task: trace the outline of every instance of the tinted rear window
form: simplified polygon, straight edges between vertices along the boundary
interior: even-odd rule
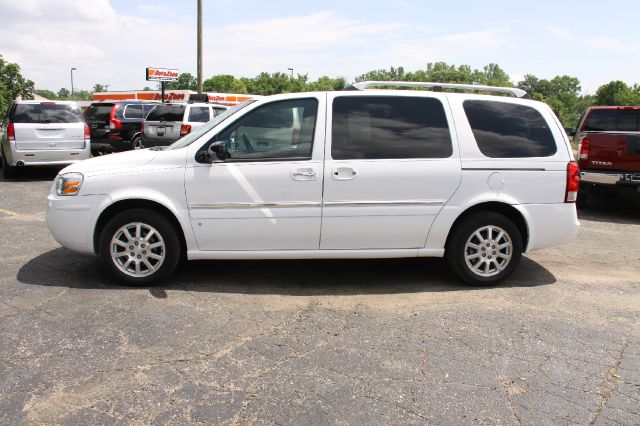
[[[636,110],[601,109],[600,109],[595,109],[590,112],[586,121],[582,130],[589,131],[640,131],[639,123],[640,111]]]
[[[86,121],[92,121],[109,122],[111,112],[113,108],[114,104],[102,104],[98,105],[90,105],[84,112],[84,116]]]
[[[452,156],[452,145],[447,120],[442,103],[438,99],[413,97],[359,96],[337,97],[333,103],[332,159],[391,159],[414,158],[446,158]]]
[[[537,110],[529,106],[495,101],[483,101],[467,100],[463,105],[479,149],[486,157],[497,158],[546,157],[556,154],[556,144],[547,122]]]
[[[152,121],[183,121],[184,112],[186,107],[185,105],[158,105],[151,111],[147,117],[147,120]]]
[[[42,103],[38,104],[17,104],[14,114],[11,121],[15,123],[37,123],[41,124],[50,123],[72,123],[83,122],[83,118],[79,108],[76,105],[48,103]]]

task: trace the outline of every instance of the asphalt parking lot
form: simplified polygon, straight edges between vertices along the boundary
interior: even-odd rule
[[[442,260],[276,261],[195,261],[180,269],[169,284],[153,288],[121,288],[100,270],[94,258],[79,256],[59,247],[44,225],[45,198],[57,170],[39,170],[14,181],[0,181],[0,424],[37,423],[259,423],[528,424],[640,424],[640,198],[616,194],[594,197],[581,213],[582,230],[578,240],[570,245],[529,253],[516,273],[501,287],[477,289],[458,284]]]

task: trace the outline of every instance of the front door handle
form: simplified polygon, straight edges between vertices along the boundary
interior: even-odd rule
[[[348,167],[338,167],[333,170],[333,178],[336,180],[351,180],[356,178],[357,176],[357,172],[354,168]]]
[[[294,180],[307,181],[312,180],[316,180],[317,178],[317,172],[312,168],[300,168],[293,170],[291,175]]]

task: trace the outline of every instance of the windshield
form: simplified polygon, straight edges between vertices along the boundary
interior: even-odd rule
[[[191,144],[227,118],[254,102],[256,100],[249,100],[244,102],[240,103],[218,115],[208,122],[174,143],[166,148],[167,150],[171,150],[183,148]]]

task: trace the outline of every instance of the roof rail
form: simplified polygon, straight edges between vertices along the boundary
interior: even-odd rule
[[[432,88],[436,91],[443,89],[457,89],[473,91],[477,91],[500,92],[509,93],[518,98],[530,99],[529,94],[524,90],[516,88],[503,87],[480,85],[431,82],[394,81],[363,81],[365,82],[354,83],[353,88],[357,90],[364,90],[370,87],[380,86],[409,87],[423,87]]]

